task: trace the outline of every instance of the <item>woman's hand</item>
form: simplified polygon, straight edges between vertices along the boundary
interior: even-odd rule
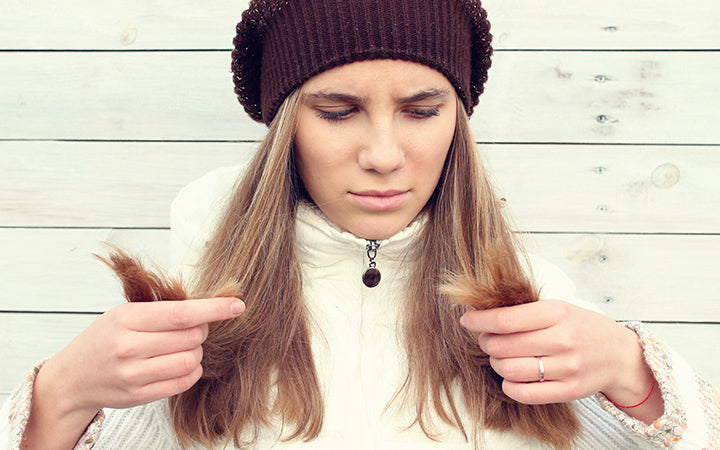
[[[238,317],[244,310],[244,304],[236,298],[214,298],[210,299],[123,304],[102,315],[68,345],[44,364],[36,378],[30,420],[25,435],[27,448],[63,448],[72,447],[97,412],[104,407],[123,408],[145,404],[183,392],[196,383],[202,374],[202,344],[208,336],[208,323]]]
[[[637,335],[608,317],[559,300],[544,300],[532,303],[483,311],[470,311],[463,316],[461,324],[470,331],[478,333],[479,346],[490,356],[490,365],[503,379],[503,391],[510,397],[525,404],[540,404],[566,402],[602,392],[616,404],[630,406],[640,403],[652,389],[655,380],[644,359]],[[663,405],[659,389],[653,389],[652,395],[640,407],[623,409],[627,413],[646,422],[651,422],[662,414]],[[544,371],[544,379],[541,383],[541,364]]]

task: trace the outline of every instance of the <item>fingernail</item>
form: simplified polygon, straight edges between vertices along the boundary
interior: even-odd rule
[[[239,301],[234,301],[231,305],[231,313],[235,315],[239,315],[240,314],[245,310],[245,306],[244,303],[238,300]]]
[[[461,326],[466,327],[466,319],[464,314],[462,317],[461,315],[460,322]]]

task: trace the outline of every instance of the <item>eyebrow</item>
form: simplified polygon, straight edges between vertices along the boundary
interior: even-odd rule
[[[339,103],[349,103],[362,104],[366,102],[367,98],[339,92],[326,92],[320,91],[306,94],[306,97],[310,98]],[[411,103],[421,101],[442,99],[448,96],[451,90],[447,89],[439,89],[431,88],[409,96],[400,98],[399,103]]]
[[[410,96],[401,98],[400,101],[402,103],[411,103],[420,101],[441,99],[447,97],[451,91],[448,89],[440,89],[430,88],[432,89],[425,90]]]
[[[332,102],[343,103],[363,103],[368,99],[348,94],[336,92],[325,92],[321,91],[308,94],[306,94],[307,99],[308,98],[318,99]]]

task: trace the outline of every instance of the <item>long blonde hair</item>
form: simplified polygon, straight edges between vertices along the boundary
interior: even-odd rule
[[[415,245],[415,269],[409,282],[404,327],[404,343],[408,357],[408,375],[397,396],[415,407],[416,422],[430,439],[434,436],[434,417],[458,428],[477,445],[482,439],[482,428],[520,433],[560,449],[569,447],[579,433],[580,425],[569,404],[527,405],[510,400],[502,391],[502,378],[490,367],[488,358],[478,346],[477,337],[459,326],[460,317],[470,306],[482,309],[538,301],[538,291],[523,268],[524,254],[503,213],[502,206],[480,159],[464,108],[458,106],[456,131],[435,196],[427,205],[428,220]],[[463,424],[457,403],[457,390],[463,399],[471,424]]]
[[[187,298],[234,294],[246,302],[246,311],[239,319],[213,324],[204,346],[203,376],[191,389],[170,399],[171,416],[179,441],[184,448],[194,442],[208,447],[231,440],[237,448],[254,444],[262,430],[281,423],[288,430],[282,438],[312,440],[321,432],[324,405],[311,350],[309,316],[303,299],[300,266],[295,251],[295,214],[302,190],[291,149],[302,94],[296,91],[285,100],[244,176],[240,180],[198,264],[197,276]],[[470,307],[489,307],[538,300],[521,262],[519,248],[481,163],[462,103],[458,100],[456,132],[438,185],[426,207],[428,220],[414,243],[414,265],[403,298],[407,298],[401,317],[409,318],[402,325],[409,366],[407,377],[394,400],[414,408],[417,423],[429,438],[435,438],[436,419],[458,428],[477,446],[482,439],[482,428],[521,433],[556,447],[569,447],[579,430],[579,423],[569,405],[522,405],[503,395],[500,377],[490,368],[487,356],[480,350],[475,337],[459,326],[459,318]],[[155,293],[150,298],[169,299],[175,293]],[[463,423],[460,407],[466,408],[471,424]],[[124,279],[126,288],[135,281]]]

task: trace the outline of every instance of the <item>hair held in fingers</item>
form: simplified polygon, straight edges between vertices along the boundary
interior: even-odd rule
[[[301,367],[276,367],[271,354],[268,358],[259,357],[263,353],[247,343],[257,334],[258,322],[241,318],[209,324],[210,333],[203,345],[202,378],[188,390],[169,399],[174,428],[182,448],[190,447],[193,441],[209,448],[226,441],[236,440],[238,447],[249,446],[255,439],[258,424],[267,426],[276,409],[292,409],[298,421],[305,420],[310,426],[310,408],[318,405],[299,405],[304,397],[311,397],[303,388],[302,383],[290,385],[290,380],[302,380],[304,370],[315,371],[312,364]],[[120,280],[127,300],[131,302],[173,301],[201,297],[190,294],[179,280],[157,271],[148,270],[140,260],[117,248],[113,248],[107,257],[97,256],[114,271]],[[274,404],[266,402],[271,386],[257,378],[269,372],[276,372],[285,382],[278,380],[279,400]],[[205,297],[243,297],[237,283],[231,281],[219,287]],[[260,403],[253,389],[259,389],[264,398]],[[248,350],[252,351],[252,358],[247,355]],[[320,399],[319,392],[314,397]]]
[[[569,448],[581,427],[571,404],[559,404],[529,405],[517,402],[504,394],[502,390],[502,378],[491,368],[487,355],[481,354],[474,359],[478,363],[477,376],[481,379],[474,381],[485,388],[484,403],[479,404],[477,413],[483,420],[487,427],[498,430],[519,432],[550,444],[557,448]],[[508,274],[501,261],[494,261],[487,266],[491,274],[483,280],[470,276],[451,276],[441,290],[455,304],[462,307],[481,310],[518,305],[538,301],[540,293],[528,280],[525,276]]]

